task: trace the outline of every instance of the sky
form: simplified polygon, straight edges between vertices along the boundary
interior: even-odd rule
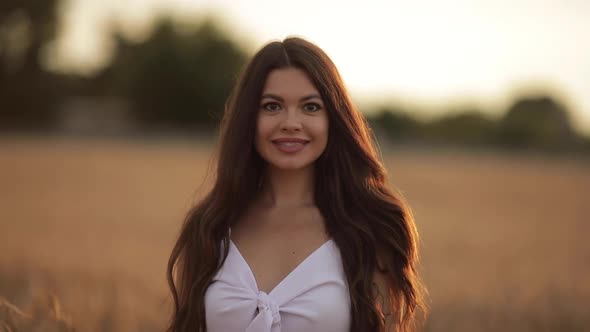
[[[354,98],[360,105],[373,106],[390,102],[423,110],[421,115],[435,115],[451,109],[474,107],[495,115],[504,111],[517,96],[548,91],[572,111],[572,123],[579,130],[590,134],[590,0],[484,0],[344,1],[300,0],[296,1],[240,0],[67,0],[63,6],[64,22],[60,28],[62,37],[56,44],[48,61],[50,66],[67,71],[91,72],[107,63],[112,47],[104,32],[110,23],[117,22],[129,37],[140,40],[148,35],[151,19],[163,15],[173,15],[183,22],[196,24],[208,14],[216,17],[235,41],[252,53],[269,41],[295,35],[304,37],[320,46],[335,62]]]

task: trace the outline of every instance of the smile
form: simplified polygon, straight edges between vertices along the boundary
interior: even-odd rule
[[[273,142],[273,143],[277,148],[279,150],[282,152],[289,153],[295,153],[301,151],[307,144],[307,142]]]

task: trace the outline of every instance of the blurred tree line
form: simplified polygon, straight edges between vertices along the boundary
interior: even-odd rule
[[[590,138],[576,133],[572,127],[569,110],[549,95],[522,96],[512,103],[499,119],[495,119],[476,109],[451,110],[443,115],[427,121],[421,121],[410,115],[412,110],[403,110],[398,108],[384,107],[377,111],[375,115],[369,118],[372,126],[380,131],[392,141],[400,143],[417,143],[477,147],[495,147],[505,149],[532,149],[556,152],[590,152]]]
[[[164,130],[189,133],[213,131],[221,116],[226,98],[248,54],[241,49],[209,19],[191,29],[178,30],[171,18],[161,18],[155,22],[152,34],[140,43],[127,40],[116,28],[110,33],[116,47],[109,65],[91,77],[55,73],[44,68],[42,58],[57,37],[56,32],[60,17],[58,10],[59,0],[1,0],[0,5],[0,131],[61,131],[68,128],[64,123],[86,123],[86,128],[90,128],[106,116],[133,123],[133,128],[143,133]],[[492,119],[477,110],[455,110],[435,119],[423,122],[411,115],[413,111],[386,106],[372,112],[369,120],[373,127],[395,143],[413,143],[521,148],[531,148],[555,151],[590,151],[590,138],[579,135],[572,129],[569,110],[549,95],[523,97],[515,101],[504,113],[500,119]]]
[[[67,106],[74,105],[88,116],[93,116],[81,108],[94,109],[90,104],[113,105],[118,103],[104,103],[99,100],[122,101],[130,114],[128,118],[137,123],[139,128],[146,130],[164,128],[174,128],[188,130],[213,127],[220,117],[226,97],[237,74],[246,60],[247,54],[230,41],[216,26],[213,21],[206,21],[189,32],[179,32],[171,19],[163,18],[158,21],[150,37],[143,42],[132,42],[124,38],[119,31],[114,30],[111,37],[116,44],[114,54],[110,63],[93,77],[87,78],[48,72],[41,64],[44,49],[54,41],[57,22],[57,0],[2,0],[0,7],[0,130],[49,130],[57,128]]]
[[[62,81],[58,76],[44,70],[39,62],[40,55],[44,49],[56,36],[57,10],[55,1],[19,0],[1,0],[0,5],[0,128],[4,129],[13,127],[21,129],[40,129],[52,122],[52,113],[57,102]]]

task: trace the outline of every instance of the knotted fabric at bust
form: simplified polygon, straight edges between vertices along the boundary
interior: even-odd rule
[[[257,301],[257,315],[247,329],[246,332],[280,332],[280,320],[279,307],[269,295],[263,291],[259,291]]]

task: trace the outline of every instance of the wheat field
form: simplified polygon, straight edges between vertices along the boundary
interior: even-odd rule
[[[125,140],[5,137],[0,139],[0,297],[34,316],[42,314],[44,306],[59,304],[60,316],[78,331],[162,331],[170,314],[171,305],[165,277],[167,259],[186,211],[210,184],[211,142],[172,140]],[[420,270],[429,292],[428,302],[431,312],[424,329],[428,331],[590,331],[590,219],[587,212],[590,204],[590,161],[507,154],[393,147],[384,152],[383,158],[392,183],[410,203],[421,237],[422,261]]]

